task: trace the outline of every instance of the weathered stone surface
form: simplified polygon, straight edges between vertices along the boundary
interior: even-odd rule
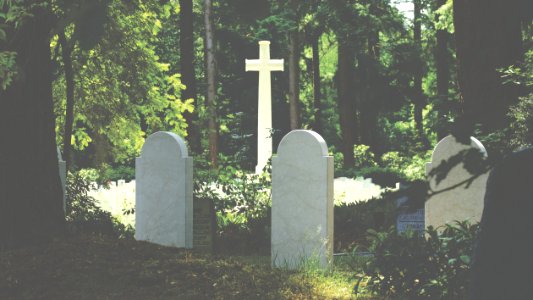
[[[425,204],[425,227],[432,226],[436,228],[447,223],[452,223],[457,220],[462,221],[479,222],[483,211],[483,202],[488,174],[486,173],[476,178],[469,187],[462,185],[447,191],[432,196]],[[464,150],[471,149],[476,149],[482,152],[486,157],[486,151],[483,145],[476,139],[471,136],[471,144],[467,145],[460,143],[452,136],[447,136],[436,145],[432,155],[432,161],[426,165],[426,175],[429,175],[431,171],[444,161],[459,153]],[[447,175],[444,180],[437,184],[435,176],[428,178],[430,187],[434,191],[444,190],[453,186],[474,176],[464,168],[464,163],[458,163]]]
[[[214,248],[214,238],[215,234],[216,220],[213,202],[207,199],[194,199],[194,221],[193,230],[194,234],[193,241],[193,249],[208,252],[212,252]]]
[[[280,143],[277,154],[273,159],[272,196],[272,225],[271,258],[273,267],[286,267],[290,269],[295,269],[306,263],[316,261],[322,269],[329,267],[332,261],[333,243],[333,157],[328,156],[327,146],[322,137],[313,131],[303,130],[294,130],[285,136]]]
[[[193,170],[193,159],[189,157],[186,144],[179,136],[170,132],[156,132],[148,137],[141,151],[141,156],[136,159],[136,197],[135,220],[136,228],[135,239],[142,240],[166,246],[192,248],[193,242],[193,204],[192,200],[193,184],[192,180]]]
[[[67,176],[66,163],[62,158],[62,156],[59,147],[57,147],[58,162],[60,181],[61,181],[63,196],[63,208],[65,212],[66,210],[66,180]]]

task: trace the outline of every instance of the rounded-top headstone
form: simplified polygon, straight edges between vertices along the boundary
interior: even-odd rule
[[[279,145],[277,155],[280,157],[297,160],[301,158],[318,157],[328,156],[328,152],[327,145],[325,141],[318,133],[307,130],[294,130],[284,136]]]
[[[294,130],[287,134],[280,143],[277,154],[272,160],[272,210],[271,253],[272,265],[276,267],[298,268],[301,264],[310,259],[318,262],[321,267],[325,268],[329,267],[332,260],[333,230],[333,157],[329,156],[326,143],[320,135],[312,131],[304,130]]]
[[[165,132],[159,131],[149,136],[146,140],[141,150],[141,157],[147,157],[154,156],[167,155],[175,157],[188,157],[188,152],[187,147],[185,143],[182,138],[175,134],[171,132]]]
[[[187,146],[181,137],[171,132],[156,132],[148,137],[141,151],[141,155],[136,160],[136,203],[135,214],[136,226],[135,239],[147,241],[162,245],[169,246],[191,248],[192,244],[193,209],[192,204],[192,179],[193,165],[192,158],[188,156]]]
[[[431,162],[426,165],[426,175],[429,175],[432,169],[439,167],[441,163],[466,150],[473,149],[479,150],[483,156],[487,157],[487,151],[480,141],[473,137],[470,137],[470,145],[457,141],[455,137],[450,135],[441,140],[435,147],[432,156]],[[467,179],[473,175],[463,169],[463,163],[460,163],[449,172],[444,180],[437,185],[434,178],[430,178],[430,182],[432,189],[437,187],[442,188],[450,186]]]
[[[432,192],[436,193],[427,200],[425,204],[425,227],[432,226],[437,228],[447,223],[467,220],[471,222],[479,222],[483,209],[483,201],[485,193],[487,174],[478,175],[472,174],[464,168],[464,163],[466,150],[475,149],[481,152],[483,156],[487,156],[487,151],[480,141],[473,137],[470,138],[470,144],[459,143],[454,136],[449,135],[440,141],[436,146],[433,152],[431,162],[427,163],[426,168],[426,172]],[[453,164],[454,160],[458,162],[446,173],[444,178],[437,183],[437,176],[429,176],[432,171],[446,161]],[[478,176],[469,184],[460,184],[474,177]]]

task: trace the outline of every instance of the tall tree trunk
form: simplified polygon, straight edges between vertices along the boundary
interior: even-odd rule
[[[450,112],[449,97],[450,68],[449,64],[450,60],[450,56],[448,50],[450,35],[446,30],[436,30],[436,45],[434,53],[435,59],[437,83],[438,111],[438,118],[440,123],[441,123],[437,130],[437,137],[439,141],[448,134],[447,126],[444,123],[447,118],[447,116]],[[446,0],[437,0],[436,5],[436,10],[446,3]]]
[[[344,168],[349,168],[354,167],[355,163],[354,154],[354,147],[356,140],[357,133],[356,110],[356,101],[353,89],[355,72],[354,49],[347,44],[348,43],[340,38],[338,44],[338,62],[337,79],[338,101],[338,105],[342,142],[342,152],[344,157],[343,164]]]
[[[377,137],[377,132],[379,108],[379,104],[374,102],[376,98],[368,93],[361,94],[359,109],[360,112],[359,117],[360,125],[359,127],[361,144],[362,143],[369,146],[372,152],[379,155],[381,151],[378,144]],[[377,69],[380,59],[379,31],[377,28],[369,32],[367,40],[367,55],[358,61],[358,73],[361,78],[361,88],[364,90],[373,90],[376,83],[373,79],[378,78]],[[380,17],[378,7],[376,2],[371,2],[369,8],[369,10],[372,15],[378,18]]]
[[[414,118],[416,130],[419,140],[424,140],[423,117],[423,109],[425,105],[425,101],[422,89],[422,60],[421,56],[422,52],[421,37],[421,0],[413,0],[414,6],[414,25],[413,29],[414,39],[414,43],[417,54],[417,65],[415,69],[414,78],[413,94],[414,110]]]
[[[64,214],[55,137],[55,121],[53,111],[50,41],[49,37],[52,26],[52,17],[50,12],[42,8],[37,8],[32,12],[34,16],[12,31],[8,28],[8,34],[13,33],[13,38],[5,50],[17,52],[17,63],[19,67],[19,77],[5,90],[0,89],[0,136],[3,142],[0,148],[0,248],[18,246],[47,240],[64,230]]]
[[[62,59],[64,67],[64,71],[66,86],[66,106],[64,130],[63,143],[63,156],[66,163],[66,169],[68,170],[72,163],[71,144],[71,140],[73,128],[74,110],[74,76],[71,56],[72,50],[68,43],[64,32],[62,30],[58,35],[59,39],[58,40],[61,46],[62,52]]]
[[[191,113],[187,112],[183,113],[188,126],[188,135],[187,139],[191,148],[194,153],[201,153],[201,148],[200,135],[198,125],[198,117],[197,113],[198,109],[197,92],[196,88],[194,47],[193,16],[193,4],[192,0],[180,0],[180,49],[181,79],[186,88],[182,93],[183,100],[192,99],[195,110]]]
[[[206,101],[208,116],[208,137],[210,161],[212,167],[216,167],[217,163],[218,149],[218,131],[216,111],[216,63],[214,39],[214,27],[212,17],[212,0],[204,0],[204,6],[205,12],[204,16],[206,37],[205,38],[205,48],[207,68],[207,94]]]
[[[321,116],[322,111],[321,98],[320,69],[320,57],[319,50],[320,34],[316,29],[312,35],[312,39],[311,43],[312,49],[312,63],[313,93],[314,115],[314,120],[313,129],[318,133],[322,134],[323,130],[323,126]]]
[[[519,91],[511,85],[504,85],[498,69],[503,68],[521,61],[523,57],[521,22],[520,16],[527,7],[526,1],[514,0],[505,1],[495,0],[455,0],[453,4],[457,60],[458,64],[458,80],[465,117],[477,123],[481,123],[487,129],[505,128],[508,123],[508,107],[517,101]]]
[[[291,130],[297,129],[300,127],[299,120],[299,76],[300,70],[299,66],[300,54],[299,48],[298,11],[298,0],[289,0],[289,7],[293,14],[294,28],[290,30],[288,38],[289,42],[288,68],[289,74],[289,98],[290,120],[290,124]]]

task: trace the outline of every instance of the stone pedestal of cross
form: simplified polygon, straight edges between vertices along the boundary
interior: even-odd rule
[[[270,59],[270,41],[259,41],[259,59],[251,60],[245,59],[246,71],[259,71],[258,104],[258,129],[257,160],[256,173],[260,174],[272,155],[272,140],[271,135],[272,125],[271,90],[271,79],[270,72],[275,71],[284,71],[283,59]]]

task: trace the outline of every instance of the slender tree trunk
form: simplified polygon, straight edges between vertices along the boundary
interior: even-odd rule
[[[441,124],[437,130],[438,141],[445,137],[448,133],[447,127],[445,123],[448,115],[450,113],[449,96],[450,68],[449,64],[450,60],[450,56],[448,51],[450,35],[446,30],[436,30],[436,46],[434,54],[435,55],[436,73],[437,80],[438,114],[439,123]],[[446,0],[437,0],[436,6],[437,9],[446,3]]]
[[[517,63],[523,59],[523,54],[521,24],[521,16],[527,8],[527,1],[513,0],[506,1],[494,0],[456,0],[453,2],[456,48],[458,67],[458,80],[463,106],[463,112],[466,118],[475,122],[483,124],[485,129],[505,128],[508,124],[508,107],[517,101],[519,91],[511,85],[504,85],[498,69],[506,67]]]
[[[187,139],[191,148],[194,153],[200,153],[201,151],[200,135],[198,125],[198,114],[197,116],[198,106],[196,84],[195,69],[193,19],[193,4],[192,0],[180,0],[180,52],[181,76],[182,82],[187,88],[181,92],[183,100],[192,99],[195,110],[191,113],[187,112],[183,113],[188,126],[188,135]]]
[[[74,76],[71,56],[72,50],[69,46],[64,32],[60,32],[58,40],[61,46],[62,52],[62,59],[64,67],[64,71],[66,86],[66,106],[64,130],[63,143],[63,154],[66,165],[66,169],[68,170],[72,163],[71,144],[71,140],[73,128],[74,112]]]
[[[312,48],[312,64],[313,92],[314,114],[314,122],[313,129],[321,135],[323,131],[323,127],[321,115],[322,111],[321,98],[320,67],[319,45],[320,39],[320,33],[317,31],[315,31],[312,36],[312,42],[311,40]]]
[[[0,136],[3,142],[0,148],[0,248],[11,247],[45,241],[58,234],[64,229],[64,217],[62,192],[59,175],[55,135],[55,121],[53,111],[52,88],[52,71],[49,35],[52,27],[51,13],[39,7],[32,12],[34,16],[12,31],[8,28],[8,34],[12,33],[13,38],[5,50],[17,52],[17,63],[19,67],[19,77],[5,90],[0,89]]]
[[[414,75],[413,97],[414,107],[414,117],[415,125],[417,133],[419,140],[424,140],[423,117],[423,109],[425,105],[424,95],[422,89],[422,61],[421,56],[422,52],[421,37],[421,0],[413,0],[414,4],[414,25],[413,29],[414,37],[414,43],[417,53],[417,64]]]
[[[212,0],[204,0],[204,6],[205,12],[204,16],[206,36],[205,41],[205,48],[207,68],[207,93],[206,102],[208,114],[208,139],[210,160],[212,167],[216,167],[217,163],[218,149],[218,128],[216,118],[216,62],[214,40],[214,28],[212,18]]]
[[[378,104],[371,100],[374,100],[373,95],[363,94],[361,98],[361,102],[359,106],[360,115],[359,116],[360,125],[359,127],[361,144],[362,143],[369,146],[372,152],[379,155],[381,151],[377,141],[377,132],[379,108]],[[367,54],[365,58],[361,59],[358,64],[358,73],[361,78],[361,87],[365,90],[372,90],[372,86],[376,84],[373,78],[378,78],[377,69],[377,65],[379,65],[380,56],[379,39],[379,29],[373,29],[369,34],[367,40]],[[379,13],[376,1],[370,4],[369,10],[372,15],[379,18]]]
[[[338,63],[337,78],[338,104],[340,124],[342,140],[342,151],[344,158],[343,164],[345,168],[349,168],[354,167],[355,162],[353,149],[356,141],[357,132],[356,111],[356,101],[353,89],[354,85],[355,66],[354,57],[354,50],[341,39],[339,39],[338,48]]]
[[[298,0],[289,0],[289,6],[294,15],[293,14],[294,28],[289,33],[289,54],[288,58],[289,84],[289,97],[290,119],[290,124],[291,130],[297,129],[300,127],[299,120],[299,76],[300,70],[299,66],[300,54],[299,48],[298,11]]]

